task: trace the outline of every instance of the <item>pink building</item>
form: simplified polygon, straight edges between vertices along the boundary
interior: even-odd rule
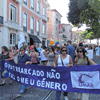
[[[59,29],[60,43],[62,44],[66,44],[68,40],[71,40],[73,43],[74,39],[74,33],[72,31],[72,26],[69,24],[61,24],[59,25]]]
[[[0,0],[0,47],[4,45],[8,47],[11,47],[18,43],[19,39],[19,36],[22,32],[23,33],[26,40],[26,44],[30,45],[35,44],[35,45],[41,42],[40,46],[43,45],[43,46],[47,44],[47,23],[48,19],[47,16],[48,4],[47,0]]]
[[[62,15],[55,9],[49,9],[48,12],[48,39],[49,41],[53,40],[55,43],[58,37],[59,39],[59,24],[61,24],[61,19]]]

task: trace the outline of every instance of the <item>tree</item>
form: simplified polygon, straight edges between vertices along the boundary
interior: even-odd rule
[[[71,22],[73,24],[78,26],[80,23],[84,23],[91,28],[89,29],[91,30],[87,30],[89,31],[87,32],[92,34],[91,35],[92,37],[92,38],[96,38],[94,37],[99,38],[100,36],[100,21],[99,23],[100,19],[100,15],[99,17],[100,12],[100,8],[99,4],[100,6],[100,1],[98,0],[70,0],[70,5],[69,7],[70,11],[68,15],[68,19],[70,23]],[[88,34],[87,38],[88,37],[90,36],[90,35]],[[94,35],[93,37],[92,35],[94,34]],[[98,9],[99,7],[99,11]]]
[[[86,39],[86,34],[87,36],[88,32],[87,30],[82,33],[81,34],[82,39]]]
[[[94,33],[90,30],[87,29],[87,30],[82,33],[81,34],[82,39],[94,39],[96,37]]]
[[[78,2],[77,4],[78,0],[70,0],[69,10],[70,10],[68,14],[68,18],[69,22],[70,22],[75,25],[77,25],[79,23],[80,15],[80,11],[78,7]]]

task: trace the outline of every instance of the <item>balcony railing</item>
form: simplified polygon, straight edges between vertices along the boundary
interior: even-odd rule
[[[12,27],[16,27],[19,28],[19,23],[9,20],[8,19],[8,24],[12,26]]]
[[[48,21],[48,18],[47,17],[43,15],[42,18],[44,21]]]
[[[12,0],[15,1],[17,3],[19,3],[19,0]]]
[[[32,28],[31,30],[31,34],[34,34],[34,30]]]
[[[43,33],[41,35],[43,38],[47,38],[47,34]]]

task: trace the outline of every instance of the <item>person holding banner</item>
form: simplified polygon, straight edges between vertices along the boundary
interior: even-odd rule
[[[18,62],[18,58],[19,52],[18,47],[19,46],[15,45],[13,53],[14,58],[14,62]]]
[[[31,61],[29,56],[26,54],[25,53],[25,49],[26,48],[22,47],[20,49],[21,54],[18,56],[18,63],[22,63],[29,64],[26,62],[30,62]],[[25,91],[25,85],[22,84],[21,87],[20,93],[23,94]],[[16,62],[16,64],[17,64],[17,63]]]
[[[49,47],[48,57],[48,61],[47,66],[53,66],[54,64],[55,58],[57,53],[58,56],[60,54],[53,50],[55,49],[53,47]]]
[[[11,61],[15,58],[13,58],[13,54],[10,52],[9,51],[7,47],[5,46],[3,46],[2,49],[2,58],[3,60],[7,60]],[[2,86],[6,85],[5,80],[6,82],[6,78],[4,78],[3,77],[1,72],[1,76],[3,79],[3,81],[0,85],[1,86]],[[10,85],[13,83],[11,79],[10,80],[9,86]],[[0,69],[3,70],[5,68]],[[2,67],[3,67],[3,66],[2,65]]]
[[[61,49],[61,55],[60,55],[55,58],[54,67],[55,69],[57,65],[58,66],[65,66],[69,68],[69,67],[73,66],[73,61],[70,55],[67,54],[67,50],[66,46],[62,46]],[[60,100],[61,91],[57,91],[56,94],[56,100]],[[64,96],[65,100],[68,100],[68,96],[67,98],[68,92],[64,92]]]
[[[48,48],[45,46],[44,46],[42,51],[40,52],[41,60],[42,65],[45,65],[46,66],[48,61],[48,57],[47,59],[48,53]]]
[[[34,47],[33,46],[32,51],[29,56],[31,57],[31,62],[28,62],[31,64],[36,64],[37,66],[38,62],[38,57],[39,53],[37,49]],[[29,63],[27,63],[27,64],[28,64]]]
[[[75,59],[74,65],[91,65],[89,64],[94,65],[96,65],[96,63],[91,60],[93,59],[90,59],[90,58],[86,56],[85,51],[86,50],[82,47],[79,47],[77,50],[78,55],[77,56]],[[78,100],[89,100],[89,94],[87,93],[77,93],[77,96]]]

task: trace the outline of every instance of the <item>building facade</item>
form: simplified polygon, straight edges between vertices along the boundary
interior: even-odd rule
[[[59,38],[59,26],[61,23],[61,19],[62,15],[55,9],[49,9],[48,12],[48,33],[47,31],[48,40],[51,41],[51,40],[55,42],[54,43],[58,40],[56,39]]]
[[[73,31],[74,35],[74,42],[76,43],[80,43],[82,40],[81,33],[84,31],[80,30],[76,30],[78,31]]]
[[[4,45],[8,47],[12,47],[16,44],[18,44],[19,38],[21,33],[23,33],[26,41],[25,45],[37,45],[39,43],[40,47],[42,44],[43,46],[47,44],[47,23],[48,19],[47,16],[48,4],[47,0],[0,0],[0,47]]]
[[[59,27],[59,36],[60,40],[59,38],[61,45],[62,43],[62,45],[67,43],[68,40],[71,40],[73,43],[74,39],[74,33],[72,31],[72,26],[69,24],[60,24]]]

